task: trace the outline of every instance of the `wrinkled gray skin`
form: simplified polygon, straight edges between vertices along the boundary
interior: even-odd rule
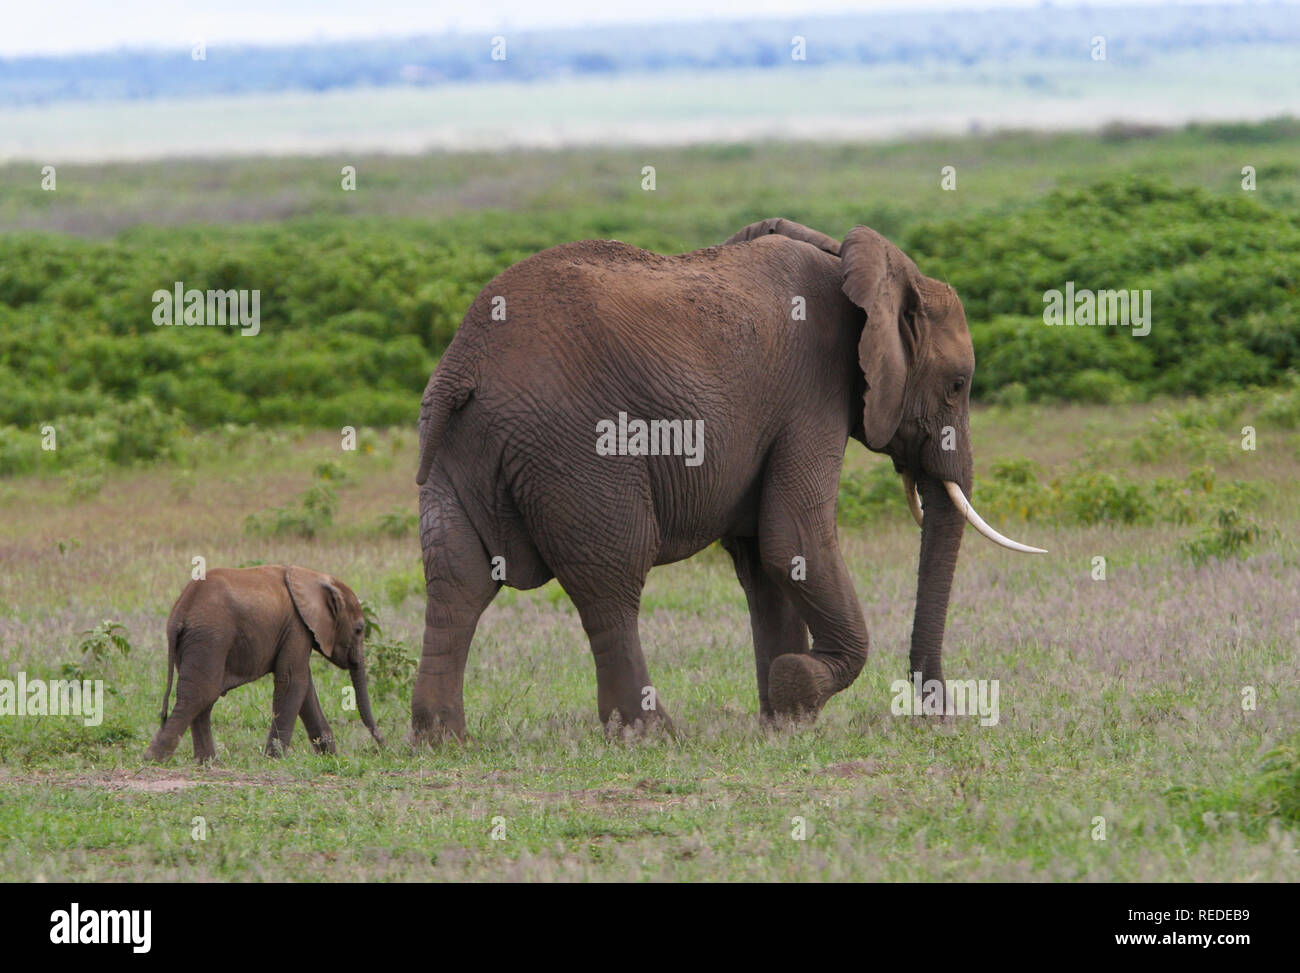
[[[525,590],[556,576],[577,607],[596,662],[598,715],[607,726],[670,723],[654,693],[638,635],[639,600],[649,568],[688,557],[719,538],[730,553],[750,607],[761,716],[809,716],[854,681],[865,661],[869,635],[835,536],[835,508],[843,455],[849,437],[889,456],[916,480],[924,511],[910,664],[925,680],[942,679],[941,655],[948,597],[965,521],[941,483],[952,480],[970,497],[973,465],[967,420],[974,354],[961,303],[950,286],[923,276],[909,258],[872,229],[857,226],[841,242],[797,224],[775,218],[746,228],[719,247],[666,257],[610,241],[585,241],[549,249],[508,268],[481,291],[425,390],[420,421],[421,538],[427,587],[426,630],[411,710],[415,739],[464,738],[463,671],[477,620],[502,583],[491,559],[504,557],[504,583]],[[622,411],[637,419],[704,419],[705,460],[692,468],[679,456],[598,456],[596,424]],[[497,297],[504,297],[505,321],[491,317]],[[791,577],[797,557],[806,565],[806,580]],[[806,302],[806,320],[791,313],[799,298]],[[953,449],[940,448],[946,425]]]
[[[146,760],[164,760],[172,754],[187,727],[191,729],[195,759],[202,763],[216,757],[210,722],[213,703],[231,689],[274,672],[273,718],[265,753],[276,757],[289,747],[296,719],[300,716],[316,752],[335,753],[333,734],[323,714],[311,676],[309,661],[313,647],[350,674],[361,719],[377,742],[384,743],[373,719],[368,693],[364,653],[364,620],[359,599],[347,585],[328,575],[296,566],[271,565],[240,569],[212,569],[203,580],[191,580],[175,603],[168,619],[168,680],[162,707],[162,725],[146,752]],[[167,710],[174,667],[178,678],[176,704],[169,717]]]

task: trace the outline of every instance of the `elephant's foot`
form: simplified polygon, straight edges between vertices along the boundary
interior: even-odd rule
[[[466,731],[463,717],[457,718],[447,718],[436,715],[413,718],[412,737],[413,744],[419,746],[437,746],[448,743],[463,744],[472,741]]]
[[[160,763],[168,761],[176,748],[175,744],[169,746],[161,745],[156,741],[149,745],[144,754],[144,761],[149,762]]]
[[[653,710],[640,711],[632,710],[637,715],[630,721],[625,719],[621,710],[616,709],[610,714],[602,714],[602,721],[607,739],[613,740],[618,739],[628,740],[659,736],[677,737],[677,732],[672,720],[661,706]]]
[[[329,735],[320,738],[312,739],[311,743],[316,753],[321,754],[336,755],[336,748],[333,736]]]
[[[775,716],[799,721],[815,719],[826,700],[834,693],[832,679],[826,665],[810,654],[789,653],[772,660],[768,675],[768,693]]]

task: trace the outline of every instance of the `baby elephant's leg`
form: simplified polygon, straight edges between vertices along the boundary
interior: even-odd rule
[[[274,672],[273,719],[266,746],[267,756],[280,756],[289,747],[295,723],[302,709],[308,691],[311,686],[308,659],[292,663],[282,655],[276,664]]]
[[[309,739],[316,752],[332,754],[336,752],[334,740],[331,729],[323,713],[314,684],[309,675],[307,691],[300,714]]]
[[[173,754],[185,730],[191,726],[196,758],[199,762],[214,758],[215,751],[208,721],[212,706],[221,694],[222,686],[219,680],[194,664],[187,666],[183,663],[179,670],[175,707],[150,744],[145,754],[146,760],[157,761],[165,760]]]

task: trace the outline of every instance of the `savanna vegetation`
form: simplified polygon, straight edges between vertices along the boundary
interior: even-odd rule
[[[670,150],[362,160],[357,193],[339,191],[336,166],[315,159],[61,168],[55,194],[19,166],[0,169],[0,213],[15,230],[0,240],[0,677],[104,679],[104,721],[0,716],[0,877],[10,879],[377,878],[1294,880],[1300,877],[1298,719],[1300,396],[1296,288],[1300,275],[1300,128],[1274,123],[1158,133],[1116,129],[1100,137],[1017,135],[879,146],[760,145]],[[1000,680],[999,723],[896,718],[889,684],[905,675],[918,537],[889,464],[851,443],[840,493],[839,531],[874,642],[864,674],[807,730],[759,728],[748,618],[727,557],[718,548],[652,573],[642,612],[647,660],[682,738],[606,743],[596,719],[591,665],[577,616],[559,586],[501,594],[482,620],[465,679],[470,745],[414,750],[403,741],[424,616],[414,491],[414,420],[423,383],[477,289],[508,263],[562,240],[611,236],[668,253],[715,243],[752,219],[781,214],[839,235],[859,221],[877,227],[963,296],[977,352],[974,498],[988,520],[1053,553],[1030,560],[968,538],[957,571],[944,661],[950,677]],[[270,713],[270,681],[235,690],[214,708],[217,762],[144,766],[166,676],[164,619],[199,555],[212,567],[292,561],[338,574],[367,601],[375,711],[391,745],[379,752],[344,702],[347,675],[320,663],[314,674],[341,752],[320,758],[302,740],[278,763],[260,755]],[[151,294],[180,280],[189,288],[260,288],[262,331],[153,326]],[[1043,324],[1043,291],[1076,286],[1152,290],[1151,334]],[[657,165],[657,192],[640,190],[641,164]],[[938,188],[945,164],[957,166],[957,191]],[[357,450],[340,450],[341,426],[357,427]],[[1259,190],[1241,190],[1244,165],[1255,166]],[[55,426],[58,449],[42,449],[44,425]]]

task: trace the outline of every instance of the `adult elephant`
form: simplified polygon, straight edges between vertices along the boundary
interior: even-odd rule
[[[719,538],[731,555],[750,608],[762,716],[816,714],[830,696],[852,684],[867,658],[868,634],[836,537],[834,516],[844,449],[850,436],[893,459],[922,531],[910,668],[925,680],[942,679],[941,652],[950,586],[966,519],[1005,547],[1033,552],[988,528],[969,505],[973,463],[968,431],[969,391],[975,360],[962,306],[951,286],[923,276],[908,257],[871,228],[856,226],[842,241],[779,218],[753,224],[718,247],[666,257],[612,241],[582,241],[546,250],[505,270],[479,293],[426,388],[420,415],[420,523],[427,596],[423,652],[411,705],[415,739],[464,738],[463,671],[477,620],[502,583],[525,590],[557,577],[578,609],[596,664],[599,715],[606,725],[669,722],[650,680],[638,633],[639,600],[649,568],[688,557]]]

